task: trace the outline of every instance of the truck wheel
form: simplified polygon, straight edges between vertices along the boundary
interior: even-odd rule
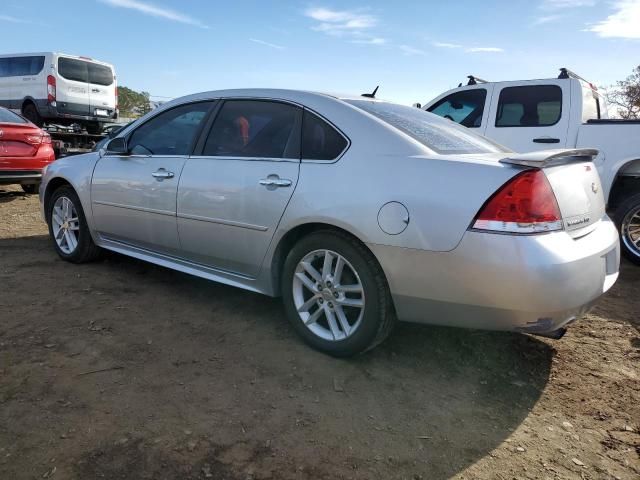
[[[103,126],[101,123],[97,122],[91,122],[93,123],[88,123],[86,126],[87,133],[93,135],[98,135],[102,134],[103,130]]]
[[[34,124],[39,127],[43,127],[43,121],[37,109],[33,103],[27,103],[23,108],[23,115],[30,121]]]
[[[615,221],[619,228],[621,236],[621,241],[622,253],[627,259],[640,266],[640,192],[624,200],[617,208],[615,212]]]

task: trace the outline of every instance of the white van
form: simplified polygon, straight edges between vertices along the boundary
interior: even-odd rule
[[[49,52],[44,53],[14,54],[0,54],[0,105],[20,113],[40,127],[45,123],[68,125],[75,123],[83,125],[89,134],[100,134],[104,123],[112,122],[118,117],[116,78],[114,69],[112,65],[85,57]]]

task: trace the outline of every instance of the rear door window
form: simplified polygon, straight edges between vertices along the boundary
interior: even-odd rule
[[[562,106],[562,89],[555,85],[535,85],[532,86],[507,87],[501,90],[498,104],[497,115],[495,123],[495,127],[538,127],[555,125],[560,119]]]
[[[100,64],[88,63],[88,75],[89,83],[106,86],[111,85],[114,81],[114,77],[111,68]]]
[[[305,110],[303,120],[302,147],[302,158],[316,160],[334,160],[344,151],[348,144],[346,138],[333,127],[313,113]]]
[[[61,57],[58,60],[58,72],[64,79],[87,83],[89,78],[88,66],[87,62],[69,58]]]
[[[203,155],[210,156],[273,158],[283,158],[300,159],[300,129],[302,109],[292,105],[279,102],[255,100],[229,100],[224,103],[215,120],[204,146]]]
[[[476,128],[481,126],[482,119],[487,93],[487,89],[479,88],[456,92],[444,98],[429,108],[428,111],[435,114],[470,128]]]
[[[128,141],[128,147],[132,155],[177,155],[181,156],[190,154],[195,138],[202,122],[212,106],[212,102],[199,102],[195,103],[182,105],[159,114],[143,124],[133,132]]]

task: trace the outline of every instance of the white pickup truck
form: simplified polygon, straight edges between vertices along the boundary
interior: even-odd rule
[[[468,85],[449,90],[423,106],[417,106],[470,128],[517,152],[523,152],[559,148],[595,148],[600,152],[595,161],[600,175],[609,212],[620,229],[622,249],[627,258],[640,266],[640,120],[615,120],[607,118],[607,109],[604,99],[593,85],[564,67],[558,78],[520,81],[488,82],[469,75]]]

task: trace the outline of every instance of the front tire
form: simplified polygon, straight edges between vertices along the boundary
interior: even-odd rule
[[[615,221],[620,231],[622,253],[626,258],[637,265],[640,265],[640,192],[629,197],[620,203],[615,212]]]
[[[286,258],[281,279],[281,286],[286,314],[293,327],[304,340],[315,349],[336,357],[348,357],[362,353],[381,343],[391,332],[396,319],[391,297],[383,271],[370,251],[354,238],[340,232],[320,231],[305,236],[295,245]]]
[[[80,201],[75,191],[69,186],[62,186],[54,192],[47,206],[47,221],[49,228],[50,237],[56,251],[61,258],[72,263],[84,263],[97,259],[103,251],[94,244]]]

